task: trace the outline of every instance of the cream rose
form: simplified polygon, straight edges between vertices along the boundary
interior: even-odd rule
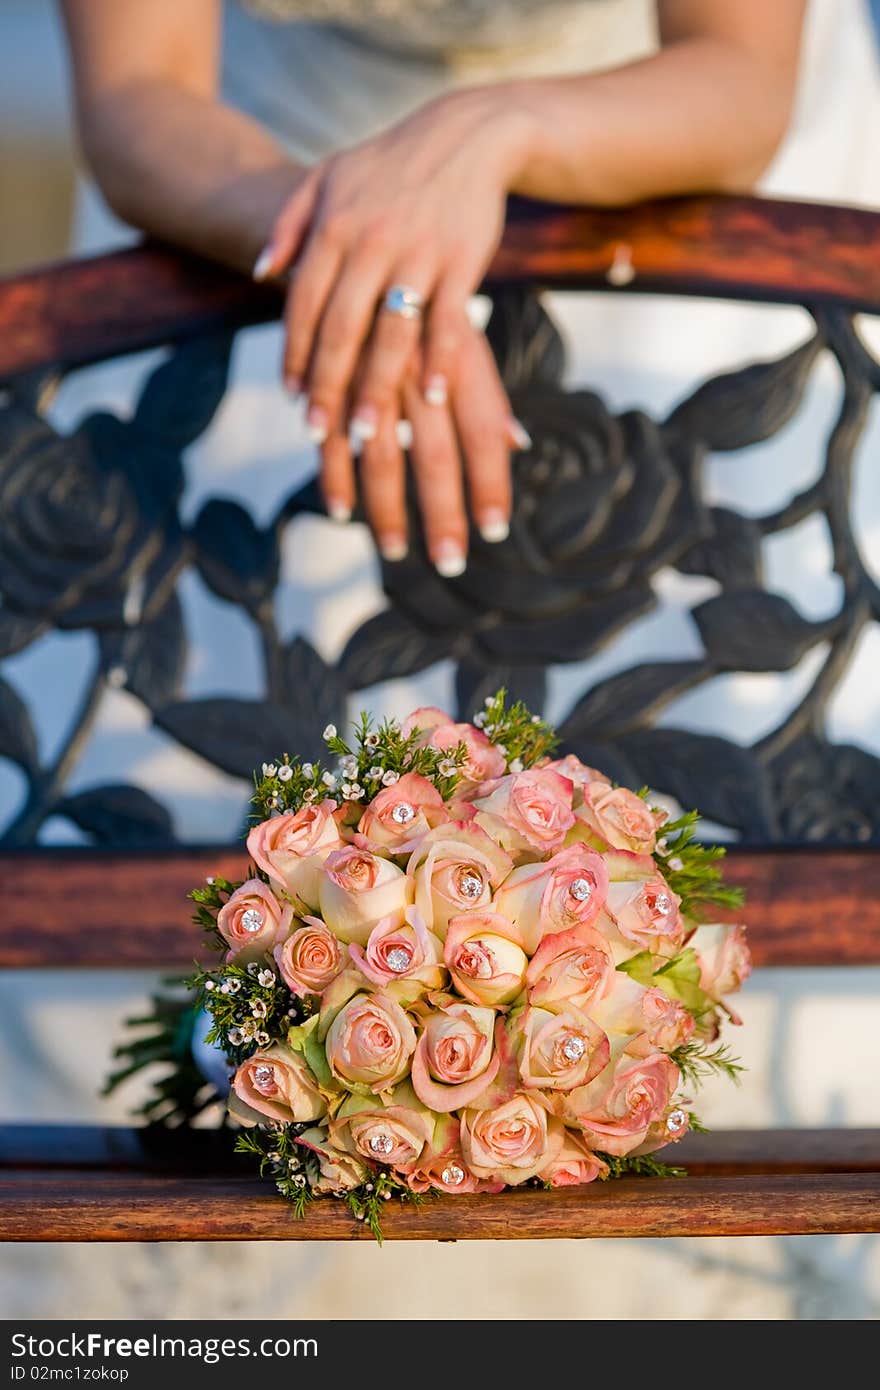
[[[523,1084],[528,1089],[539,1088],[544,1091],[568,1091],[587,1084],[607,1066],[610,1056],[610,1043],[605,1033],[584,1013],[570,1005],[556,1013],[529,1005],[518,1012],[511,1021],[508,1032]]]
[[[325,861],[320,875],[319,898],[321,916],[337,937],[344,942],[365,945],[374,926],[381,920],[389,917],[400,923],[404,920],[405,909],[411,902],[411,885],[402,869],[392,862],[352,845],[332,852]]]
[[[345,1084],[366,1086],[376,1093],[388,1091],[408,1074],[411,1057],[416,1047],[416,1035],[409,1017],[393,999],[380,994],[356,994],[339,1010],[329,1028],[325,1042],[327,1062],[333,1075]]]
[[[451,1003],[427,1014],[412,1062],[412,1085],[419,1099],[434,1112],[447,1112],[472,1104],[497,1077],[501,1058],[494,1046],[496,1019],[494,1009],[461,1003]]]
[[[537,1098],[520,1091],[502,1105],[486,1110],[466,1109],[461,1117],[461,1150],[468,1170],[478,1178],[500,1181],[509,1185],[521,1184],[552,1163],[558,1154],[563,1140],[562,1126],[550,1117]]]
[[[719,1003],[723,996],[738,991],[751,972],[751,959],[746,937],[746,928],[741,925],[712,924],[699,927],[688,943],[696,950],[701,970],[700,984],[703,990]]]
[[[356,1095],[347,1098],[329,1124],[330,1137],[335,1146],[374,1163],[386,1165],[405,1173],[416,1168],[422,1156],[431,1143],[437,1118],[421,1104],[408,1083],[402,1083],[385,1099],[366,1099]]]
[[[553,1188],[586,1184],[607,1173],[609,1167],[588,1149],[582,1135],[570,1129],[565,1129],[562,1145],[557,1155],[537,1176]]]
[[[399,924],[394,917],[382,919],[371,932],[364,950],[354,942],[349,949],[352,960],[366,979],[380,989],[387,989],[399,1000],[413,1001],[428,990],[441,988],[447,974],[442,960],[442,945],[438,938],[426,930],[423,918],[416,907],[408,907],[404,924]]]
[[[664,1054],[657,1052],[643,1058],[636,1058],[624,1053],[590,1084],[566,1095],[567,1115],[580,1126],[589,1147],[618,1156],[624,1156],[639,1147],[645,1140],[651,1127],[664,1116],[680,1079],[679,1069]]]
[[[397,854],[408,851],[427,831],[449,819],[449,814],[440,794],[429,779],[416,773],[406,773],[392,786],[382,789],[366,808],[358,824],[358,834],[366,847],[373,851]]]
[[[260,1122],[263,1117],[283,1123],[302,1123],[322,1119],[327,1113],[327,1103],[318,1086],[318,1082],[300,1054],[284,1044],[277,1043],[254,1054],[238,1067],[231,1081],[230,1113],[243,1124],[250,1125]]]
[[[527,952],[533,954],[546,936],[589,925],[597,918],[604,905],[608,890],[608,874],[601,856],[581,843],[559,851],[544,863],[522,865],[511,872],[495,894],[494,909],[512,921],[521,931]]]
[[[230,948],[227,958],[242,961],[254,960],[268,952],[287,936],[293,919],[293,910],[290,904],[282,905],[271,890],[260,879],[249,879],[233,892],[218,914],[216,926]]]
[[[534,768],[525,772],[501,778],[489,794],[474,800],[477,821],[506,849],[516,854],[551,853],[561,847],[568,831],[576,823],[572,808],[573,786],[571,781],[552,770]]]
[[[611,781],[601,772],[585,764],[575,754],[568,754],[564,758],[542,762],[540,765],[558,773],[571,781],[575,790],[575,804],[581,804],[583,788],[590,783],[601,783],[611,787]]]
[[[627,1051],[644,1055],[657,1051],[669,1052],[688,1041],[694,1031],[694,1019],[681,1002],[659,988],[643,986],[623,973],[616,972],[611,992],[591,1006],[591,1017],[606,1033],[628,1036]]]
[[[412,882],[415,903],[429,928],[441,941],[445,940],[449,919],[466,911],[485,909],[490,906],[493,889],[505,879],[512,867],[512,860],[483,829],[471,821],[459,821],[442,826],[426,835],[410,857],[406,872]]]
[[[541,944],[529,963],[526,975],[529,1003],[556,1011],[569,1004],[580,1009],[590,1008],[613,987],[616,969],[614,956],[607,938],[594,927],[579,928],[547,937]]]
[[[650,856],[618,853],[608,856],[607,865],[611,880],[608,887],[607,908],[621,937],[639,951],[647,950],[656,955],[671,957],[678,951],[684,939],[684,926],[680,913],[680,898],[674,893],[656,868]]]
[[[505,757],[485,735],[470,723],[447,723],[437,727],[432,731],[429,742],[436,749],[453,754],[461,744],[468,750],[466,760],[460,770],[461,781],[455,790],[459,796],[470,794],[484,783],[501,777],[505,774],[507,766]]]
[[[493,912],[472,912],[449,919],[443,956],[456,989],[464,998],[473,1003],[497,1008],[513,1001],[523,989],[528,960],[518,930],[505,918]]]
[[[657,830],[668,819],[665,812],[653,810],[636,794],[624,788],[614,788],[604,780],[582,785],[582,802],[576,812],[577,819],[601,848],[621,849],[641,854],[652,854],[656,844]]]
[[[295,930],[285,942],[275,947],[274,955],[281,974],[291,991],[297,996],[320,995],[348,964],[348,951],[319,918],[308,916],[303,919],[304,925]]]
[[[313,1153],[318,1158],[320,1174],[318,1180],[311,1183],[311,1190],[318,1195],[347,1192],[359,1186],[368,1180],[370,1171],[366,1163],[354,1155],[333,1146],[325,1129],[313,1128],[301,1133],[296,1142]]]
[[[328,854],[343,844],[334,815],[336,801],[328,799],[323,802],[301,808],[298,812],[273,817],[253,827],[247,838],[247,850],[253,862],[286,891],[312,909],[318,906],[318,888],[321,867]]]
[[[460,1125],[458,1118],[451,1115],[442,1115],[437,1118],[431,1143],[424,1151],[417,1167],[407,1173],[407,1184],[414,1192],[423,1193],[432,1189],[452,1195],[464,1195],[478,1192],[496,1193],[502,1190],[503,1183],[477,1179],[467,1168],[459,1145]]]

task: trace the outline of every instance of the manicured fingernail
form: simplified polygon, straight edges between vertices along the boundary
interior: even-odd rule
[[[511,415],[508,421],[508,430],[511,441],[518,450],[527,450],[531,448],[533,442],[530,435],[520,421]]]
[[[320,406],[309,406],[306,419],[308,437],[314,444],[323,444],[327,438],[329,429],[326,413]]]
[[[327,499],[326,506],[328,515],[333,521],[341,524],[350,521],[352,513],[351,509],[346,502],[336,499]]]
[[[286,390],[294,397],[299,397],[302,392],[302,381],[300,377],[292,373],[287,373],[284,377],[284,385]]]
[[[368,441],[375,438],[378,430],[378,413],[374,407],[368,406],[361,406],[351,419],[350,426],[351,432],[356,440]]]
[[[252,278],[257,281],[265,279],[269,273],[273,262],[273,249],[271,244],[263,249],[254,265],[252,272]]]
[[[451,540],[439,542],[434,553],[434,562],[437,572],[444,578],[453,578],[460,577],[465,571],[467,562],[465,553],[459,543]]]
[[[399,535],[383,535],[378,538],[380,554],[385,561],[392,563],[402,561],[408,553],[408,545],[406,539]]]
[[[413,440],[413,432],[411,422],[405,419],[399,419],[395,428],[396,439],[400,447],[405,450],[411,447]]]
[[[442,406],[447,403],[448,395],[447,378],[441,374],[436,374],[429,377],[427,381],[424,396],[427,403],[433,406]]]
[[[490,543],[498,543],[507,539],[510,531],[509,521],[504,513],[499,509],[487,509],[482,515],[478,523],[480,533],[483,539]]]

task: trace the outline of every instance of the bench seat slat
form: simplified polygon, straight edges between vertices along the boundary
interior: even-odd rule
[[[7,896],[0,919],[0,967],[190,968],[195,955],[205,955],[201,934],[191,923],[187,893],[210,874],[242,877],[247,863],[242,849],[186,849],[155,853],[79,849],[0,852],[0,875],[14,879],[16,892]],[[880,854],[876,851],[788,849],[767,851],[733,850],[727,860],[727,878],[747,890],[751,948],[756,966],[812,966],[880,964]]]
[[[880,1173],[696,1176],[683,1179],[630,1179],[554,1191],[511,1191],[491,1197],[435,1197],[416,1207],[389,1202],[383,1224],[387,1239],[425,1240],[620,1237],[663,1237],[880,1232]],[[315,1202],[304,1221],[298,1221],[266,1184],[253,1177],[152,1175],[62,1169],[38,1172],[7,1170],[0,1174],[0,1238],[12,1241],[348,1240],[370,1235],[332,1198]]]

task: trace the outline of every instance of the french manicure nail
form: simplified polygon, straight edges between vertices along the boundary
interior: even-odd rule
[[[435,374],[428,378],[424,394],[426,403],[430,405],[440,407],[447,403],[448,395],[447,378],[441,374]]]
[[[480,533],[483,539],[490,543],[498,543],[507,539],[510,531],[509,523],[505,514],[499,509],[488,509],[481,517],[478,524]]]
[[[271,244],[263,249],[254,265],[252,272],[252,278],[257,281],[265,279],[269,273],[273,262],[273,249]]]
[[[294,397],[299,397],[302,392],[302,381],[300,377],[292,373],[287,373],[284,377],[284,385],[286,390]]]
[[[451,579],[461,576],[465,571],[467,562],[465,553],[461,546],[455,541],[444,541],[439,543],[435,550],[434,559],[435,568],[442,577]]]
[[[511,441],[518,450],[527,450],[531,448],[533,442],[530,435],[520,421],[511,415],[508,421],[508,430]]]
[[[378,414],[374,407],[365,406],[358,409],[351,419],[350,426],[351,432],[356,440],[369,441],[376,437],[378,429]]]
[[[395,432],[398,445],[405,450],[411,447],[413,440],[413,432],[411,422],[405,419],[401,419],[396,422]]]
[[[308,438],[315,444],[323,444],[327,438],[329,431],[326,413],[320,406],[309,406],[306,419]]]
[[[381,556],[387,562],[398,562],[403,560],[408,552],[408,543],[401,535],[383,535],[378,538],[378,543]]]
[[[346,523],[351,520],[352,512],[348,504],[338,499],[328,499],[326,503],[327,512],[329,516],[333,521],[341,524]]]

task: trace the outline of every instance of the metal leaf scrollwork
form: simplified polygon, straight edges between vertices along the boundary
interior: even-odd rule
[[[109,784],[71,794],[66,788],[108,687],[122,685],[142,702],[157,728],[217,767],[244,780],[262,760],[289,749],[316,756],[326,722],[342,723],[357,691],[452,661],[459,714],[466,717],[501,683],[538,710],[546,700],[548,668],[583,660],[656,605],[654,578],[663,566],[716,580],[721,592],[691,610],[701,651],[630,666],[584,688],[560,724],[564,747],[623,783],[652,785],[756,842],[880,843],[880,760],[861,748],[829,742],[824,714],[867,624],[880,620],[880,591],[859,554],[847,507],[851,464],[880,375],[849,319],[839,311],[817,313],[815,335],[780,361],[754,364],[704,383],[662,422],[634,410],[615,416],[595,393],[563,389],[563,341],[534,292],[516,287],[497,296],[487,332],[515,409],[534,442],[514,459],[515,508],[508,540],[491,546],[473,534],[468,569],[458,580],[443,581],[429,563],[413,507],[413,545],[406,561],[381,567],[388,607],[354,631],[334,667],[302,636],[282,642],[273,613],[284,529],[321,507],[313,481],[291,494],[264,528],[237,502],[211,498],[189,527],[180,518],[184,449],[209,426],[225,391],[231,342],[209,338],[182,346],[150,376],[130,422],[93,413],[69,437],[56,433],[39,411],[43,392],[25,380],[0,412],[0,656],[13,657],[52,629],[91,629],[97,636],[96,666],[54,762],[43,766],[29,712],[10,678],[0,682],[0,756],[18,764],[28,780],[28,797],[4,832],[7,843],[32,843],[49,815],[62,815],[99,843],[159,845],[173,835],[170,814],[141,788]],[[841,366],[845,390],[820,477],[776,513],[755,517],[705,503],[702,474],[706,452],[736,450],[772,437],[795,415],[818,357],[829,350]],[[655,723],[681,696],[728,672],[788,671],[822,643],[822,662],[810,688],[778,727],[753,746]],[[218,597],[248,615],[263,647],[264,689],[257,699],[183,694],[188,642],[176,584],[188,565]],[[844,594],[840,610],[825,622],[810,621],[789,599],[764,588],[761,541],[816,514],[825,517]]]

